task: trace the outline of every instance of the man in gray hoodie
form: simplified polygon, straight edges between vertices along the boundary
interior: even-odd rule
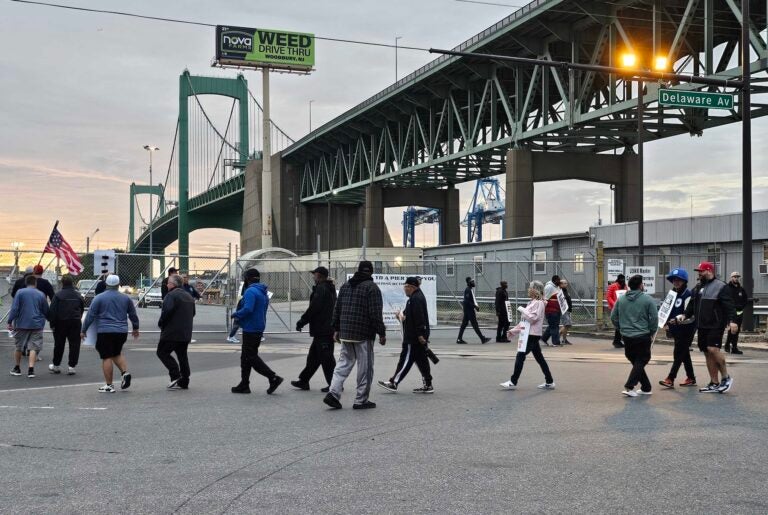
[[[630,290],[625,295],[618,299],[611,314],[611,319],[616,329],[620,331],[625,347],[625,355],[633,366],[625,385],[625,389],[621,393],[628,397],[634,397],[651,394],[652,386],[644,368],[650,360],[653,337],[658,328],[658,312],[654,300],[643,292],[643,277],[639,275],[633,275],[628,282]],[[634,389],[639,381],[641,385],[640,392]]]

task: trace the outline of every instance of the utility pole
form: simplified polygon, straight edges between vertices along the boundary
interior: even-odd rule
[[[643,116],[644,118],[643,91],[644,82],[641,78],[637,83],[638,84],[637,101],[637,123],[638,139],[638,165],[639,169],[638,178],[638,186],[640,197],[640,201],[638,217],[638,266],[644,266],[644,172],[643,133],[644,129]]]
[[[398,80],[398,40],[403,38],[401,37],[403,36],[396,36],[395,39],[395,82],[399,81]]]
[[[754,300],[753,295],[754,282],[753,278],[752,233],[752,191],[751,138],[751,95],[750,42],[750,0],[741,0],[742,16],[741,51],[742,79],[743,85],[741,97],[742,131],[742,203],[743,271],[744,287],[747,298],[747,304],[743,312],[742,322],[744,330],[749,331],[754,330],[753,309]]]
[[[150,201],[149,212],[149,272],[150,278],[154,279],[153,247],[153,194],[152,190],[153,182],[152,171],[153,157],[153,153],[159,149],[158,147],[150,145],[145,145],[143,148],[149,152],[149,189],[150,193],[149,197]]]
[[[272,208],[271,153],[270,101],[269,84],[269,75],[270,71],[268,67],[262,68],[263,80],[263,131],[262,166],[262,198],[261,202],[262,208],[261,212],[262,226],[262,248],[272,248]]]

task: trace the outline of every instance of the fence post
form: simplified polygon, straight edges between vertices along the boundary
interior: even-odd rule
[[[598,329],[604,329],[604,315],[603,311],[604,291],[603,287],[604,281],[604,243],[598,240],[597,244],[596,265],[597,273],[596,273],[595,308],[596,324]]]
[[[289,262],[288,273],[288,297],[289,311],[288,315],[289,321],[289,326],[293,328],[292,319],[292,298],[291,287],[292,283],[291,278],[292,274],[291,267]]]

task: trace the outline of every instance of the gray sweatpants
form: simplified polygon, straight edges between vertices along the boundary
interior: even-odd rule
[[[374,342],[371,340],[357,343],[341,343],[340,356],[333,373],[333,377],[330,388],[330,392],[336,399],[340,399],[344,382],[349,376],[357,361],[357,386],[355,404],[361,404],[368,400],[369,395],[373,378],[374,350]]]

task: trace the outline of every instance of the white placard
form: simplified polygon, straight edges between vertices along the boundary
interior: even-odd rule
[[[561,314],[565,314],[568,310],[568,304],[564,294],[563,294],[562,290],[558,290],[557,294],[557,298],[561,312]]]
[[[82,343],[87,346],[95,346],[97,337],[97,322],[95,319],[88,328],[86,332],[86,337]],[[84,313],[82,317],[82,322],[84,323],[87,313]]]
[[[390,274],[373,274],[373,279],[381,291],[383,303],[383,317],[385,325],[393,326],[399,325],[396,315],[398,311],[403,311],[407,300],[403,287],[408,275]],[[427,306],[430,326],[437,326],[437,301],[436,275],[422,275],[420,288],[425,296],[427,302]],[[347,280],[352,279],[352,274],[347,274]]]
[[[609,282],[613,282],[617,280],[617,276],[624,273],[624,259],[608,259],[606,271],[607,271],[607,279]]]
[[[616,290],[616,300],[617,300],[627,293],[627,290]]]
[[[524,319],[522,322],[523,326],[523,330],[520,331],[519,335],[517,348],[518,352],[527,352],[527,342],[530,332],[531,325],[530,322]]]
[[[505,301],[505,305],[508,318],[509,322],[515,318],[514,315],[514,311],[512,308],[512,303],[509,301]]]
[[[643,275],[643,282],[645,289],[645,293],[652,295],[656,293],[656,266],[627,266],[625,276],[626,274],[627,282],[632,275]]]
[[[94,275],[98,277],[104,274],[115,274],[115,250],[96,250],[93,255]]]
[[[663,302],[659,310],[658,317],[658,327],[661,328],[665,325],[674,306],[677,296],[676,290],[670,290]]]

